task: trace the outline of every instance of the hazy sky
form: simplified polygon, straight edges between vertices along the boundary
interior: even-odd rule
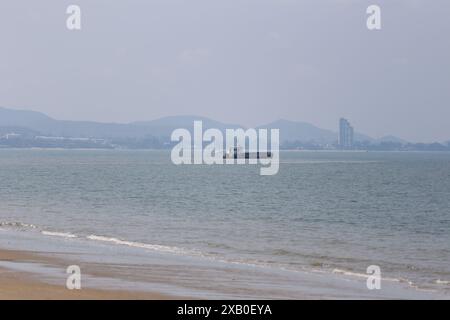
[[[310,122],[321,127],[336,130],[339,116],[347,117],[358,131],[377,137],[390,134],[414,141],[450,140],[450,0],[250,0],[50,0],[0,1],[0,106],[41,111],[58,119],[89,120],[123,122],[152,119],[168,115],[192,114],[206,116],[222,121],[251,126],[262,124],[281,118]],[[371,4],[379,4],[382,10],[382,31],[369,31],[366,27],[366,8]],[[72,3],[82,8],[82,31],[66,30],[66,7]]]

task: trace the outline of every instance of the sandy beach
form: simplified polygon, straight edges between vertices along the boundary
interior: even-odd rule
[[[208,265],[196,264],[194,260],[179,260],[178,256],[174,261],[170,256],[154,257],[153,263],[133,265],[126,263],[117,264],[106,262],[102,259],[90,262],[82,261],[82,290],[70,290],[66,288],[66,267],[76,262],[80,256],[63,255],[55,251],[41,252],[10,249],[0,249],[0,300],[75,300],[79,299],[98,300],[156,300],[181,299],[338,299],[447,299],[448,296],[428,291],[418,291],[400,283],[392,282],[383,282],[383,290],[371,291],[366,289],[364,279],[347,277],[336,274],[275,272],[263,268],[243,267],[215,264]]]
[[[35,275],[3,268],[0,268],[0,300],[71,300],[76,299],[101,300],[105,299],[112,300],[143,300],[158,300],[173,299],[177,298],[158,293],[141,292],[137,292],[121,290],[104,290],[87,288],[79,290],[70,290],[66,288],[64,281],[60,285],[52,284],[39,280]],[[16,263],[41,263],[50,264],[56,267],[61,266],[57,260],[44,256],[22,251],[4,250],[0,249],[0,260]]]

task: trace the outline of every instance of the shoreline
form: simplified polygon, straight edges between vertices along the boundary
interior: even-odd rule
[[[180,299],[179,297],[171,296],[156,292],[145,292],[126,290],[111,289],[83,288],[79,290],[70,290],[66,288],[64,280],[60,285],[43,280],[38,279],[37,274],[19,271],[8,268],[0,267],[0,300],[159,300]],[[25,251],[7,250],[0,248],[0,261],[12,263],[41,263],[55,267],[61,267],[57,260],[38,254]]]
[[[400,283],[383,281],[383,290],[367,290],[364,279],[358,279],[330,274],[317,274],[306,272],[291,274],[273,274],[258,268],[239,269],[233,270],[231,266],[203,265],[199,268],[196,264],[174,264],[170,257],[159,257],[159,264],[148,265],[144,264],[137,266],[124,262],[117,264],[100,260],[96,262],[81,261],[82,277],[80,290],[70,290],[66,288],[67,267],[77,260],[77,254],[73,252],[68,255],[58,251],[32,251],[0,248],[0,300],[169,300],[192,299],[289,299],[300,300],[369,299],[373,300],[396,299],[449,299],[449,295],[443,295],[437,292],[411,289]],[[146,277],[131,281],[140,270]],[[130,268],[130,272],[123,273],[121,269]],[[216,276],[219,280],[210,276]]]
[[[163,252],[156,249],[130,246],[128,242],[121,243],[98,241],[77,237],[73,238],[54,235],[46,235],[31,228],[30,232],[0,228],[0,299],[144,299],[148,300],[173,299],[240,299],[244,300],[273,299],[314,299],[318,300],[341,299],[450,299],[449,293],[433,290],[414,288],[406,281],[393,281],[388,278],[383,278],[382,290],[368,290],[366,283],[367,275],[358,273],[356,276],[350,272],[330,272],[318,270],[293,270],[207,258],[174,252]],[[67,268],[73,265],[79,266],[82,274],[81,290],[75,291],[66,289]],[[36,296],[35,291],[44,293]]]

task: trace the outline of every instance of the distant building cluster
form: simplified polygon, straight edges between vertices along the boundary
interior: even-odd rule
[[[354,130],[350,123],[347,119],[341,118],[339,122],[339,139],[338,144],[341,149],[348,149],[353,147],[354,143]]]

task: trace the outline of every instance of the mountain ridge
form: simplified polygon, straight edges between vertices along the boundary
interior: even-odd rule
[[[19,127],[38,132],[43,135],[69,137],[92,138],[140,138],[152,136],[162,138],[168,138],[174,129],[181,128],[192,129],[194,120],[202,120],[204,130],[211,128],[216,128],[223,131],[228,128],[246,128],[236,124],[228,124],[206,117],[191,115],[169,116],[146,121],[138,121],[127,123],[115,123],[87,121],[57,120],[43,113],[29,110],[17,110],[0,107],[0,127]],[[270,129],[275,128],[280,129],[280,143],[297,141],[327,145],[337,144],[338,133],[334,131],[320,128],[310,123],[283,119],[277,120],[255,128],[265,128]],[[407,141],[393,136],[387,136],[376,139],[360,133],[355,133],[355,141],[366,142],[397,142],[407,143]]]

